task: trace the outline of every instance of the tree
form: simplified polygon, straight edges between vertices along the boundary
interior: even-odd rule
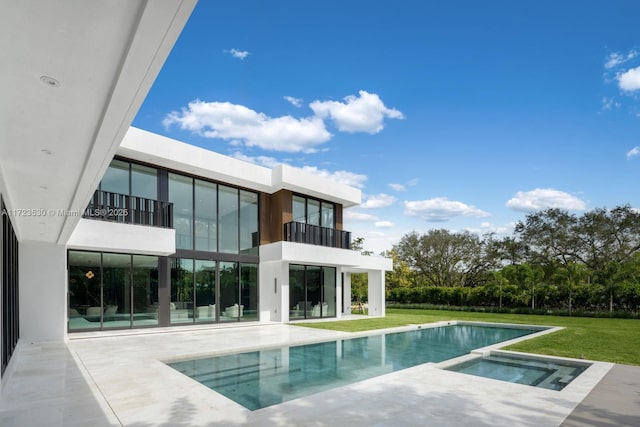
[[[386,289],[389,290],[397,288],[407,288],[415,285],[415,274],[414,272],[405,261],[401,260],[396,249],[395,248],[386,252],[384,256],[393,260],[393,270],[385,272],[385,276]]]
[[[398,244],[394,246],[400,260],[405,262],[416,274],[418,282],[425,285],[444,286],[474,286],[484,283],[487,279],[487,274],[495,265],[495,258],[486,256],[486,244],[477,236],[467,232],[453,233],[444,229],[432,229],[423,235],[413,232],[403,236]]]

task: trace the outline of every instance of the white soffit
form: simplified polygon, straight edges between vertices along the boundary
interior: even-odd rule
[[[125,1],[77,0],[40,1],[34,0],[0,0],[0,51],[3,55],[0,77],[0,173],[5,184],[4,199],[14,214],[13,223],[20,239],[51,242],[65,244],[79,219],[77,215],[66,216],[62,212],[78,212],[84,209],[159,71],[196,4],[196,0],[129,0]]]

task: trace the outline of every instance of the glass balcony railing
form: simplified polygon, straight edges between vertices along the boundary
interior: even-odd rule
[[[313,225],[297,222],[289,222],[284,225],[284,241],[310,244],[345,249],[350,249],[351,237],[351,232]]]
[[[165,228],[173,228],[173,203],[155,200],[98,190],[96,190],[87,208],[83,214],[84,218],[123,223],[158,227]]]

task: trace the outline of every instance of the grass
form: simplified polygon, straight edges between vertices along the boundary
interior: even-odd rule
[[[388,309],[384,318],[375,318],[327,322],[295,324],[300,326],[349,332],[354,332],[441,321],[460,320],[560,326],[566,329],[534,339],[527,340],[504,348],[509,350],[556,356],[587,359],[640,366],[640,320],[626,319],[593,318],[489,313],[412,309]]]

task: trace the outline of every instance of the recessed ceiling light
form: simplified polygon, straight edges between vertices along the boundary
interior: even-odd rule
[[[60,82],[56,79],[52,77],[44,75],[40,77],[40,80],[46,85],[50,87],[58,87],[60,86]]]
[[[43,154],[50,155],[54,154],[53,153],[53,152],[47,149],[44,148],[40,150]]]

